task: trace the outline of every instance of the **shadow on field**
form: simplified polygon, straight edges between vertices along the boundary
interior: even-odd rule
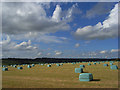
[[[93,79],[93,81],[100,81],[100,79]]]
[[[83,70],[83,73],[87,73],[89,72],[84,72]]]

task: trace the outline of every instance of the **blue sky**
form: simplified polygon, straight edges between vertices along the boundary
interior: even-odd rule
[[[18,2],[20,3],[3,3],[2,8],[2,28],[3,26],[2,34],[3,34],[2,38],[4,38],[0,41],[0,45],[2,45],[2,57],[10,57],[29,58],[50,57],[64,57],[68,58],[70,57],[77,58],[81,58],[92,57],[107,58],[118,57],[118,52],[120,51],[118,48],[118,28],[117,30],[118,24],[118,3],[114,2],[109,3],[101,2],[71,2],[63,3],[65,2],[57,3],[59,2],[35,3],[22,3]]]

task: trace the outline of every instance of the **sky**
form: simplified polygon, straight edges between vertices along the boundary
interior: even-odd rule
[[[111,58],[118,57],[118,53],[120,50],[118,48],[118,3],[116,2],[15,2],[6,2],[2,3],[2,33],[0,41],[0,47],[2,47],[2,58],[39,58],[43,57],[56,58]]]

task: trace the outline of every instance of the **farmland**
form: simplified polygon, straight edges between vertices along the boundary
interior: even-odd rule
[[[18,70],[18,69],[11,66],[8,66],[8,71],[3,71],[2,74],[2,87],[5,88],[117,88],[118,86],[118,70],[111,70],[110,67],[110,63],[108,62],[101,62],[99,65],[97,62],[95,66],[92,61],[90,66],[89,67],[88,62],[79,63],[73,64],[71,63],[63,63],[63,65],[59,66],[55,65],[57,64],[52,64],[51,67],[47,67],[48,64],[41,65],[37,64],[35,64],[35,66],[31,68],[27,68],[27,65],[16,65],[18,66],[22,66],[23,68],[22,70]],[[79,74],[81,73],[75,73],[75,68],[79,68],[80,66],[81,65],[85,65],[85,68],[83,68],[83,72],[86,73],[92,73],[93,75],[93,81],[87,82],[83,82],[79,81]],[[118,62],[114,62],[113,64],[118,66]],[[108,64],[108,66],[104,66],[104,64]]]

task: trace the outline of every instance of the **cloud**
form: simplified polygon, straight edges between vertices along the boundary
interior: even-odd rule
[[[63,15],[65,16],[66,15],[65,19],[69,21],[70,21],[74,20],[72,19],[75,18],[75,15],[79,14],[79,15],[83,12],[78,8],[78,4],[76,3],[77,4],[73,4],[71,8],[67,9],[69,10],[62,13],[65,13]]]
[[[38,51],[39,51],[37,47],[32,45],[31,46],[31,41],[30,40],[26,42],[25,41],[20,43],[21,44],[14,43],[16,42],[11,41],[8,43],[3,43],[1,44],[2,46],[2,57],[5,58],[9,58],[7,57],[11,58],[9,57],[13,58],[17,57],[15,58],[32,58],[36,57]],[[2,41],[4,42],[4,40]]]
[[[20,43],[19,44],[13,41],[11,41],[11,39],[9,35],[6,36],[5,34],[3,37],[3,39],[4,40],[0,41],[0,46],[2,46],[2,51],[5,52],[9,52],[9,51],[13,52],[16,51],[14,52],[26,50],[28,51],[29,50],[35,50],[38,48],[36,46],[32,46],[31,43],[32,45],[31,40],[29,40],[26,42],[24,41]]]
[[[72,7],[65,11],[63,11],[60,5],[56,5],[56,7],[54,11],[52,16],[48,16],[46,11],[46,7],[48,10],[50,6],[49,4],[51,3],[24,3],[20,2],[22,3],[3,3],[2,7],[3,11],[2,14],[3,14],[2,21],[3,21],[2,26],[3,30],[2,33],[15,36],[14,37],[14,39],[26,39],[37,40],[41,42],[50,43],[50,42],[55,43],[60,43],[68,39],[65,37],[61,37],[53,36],[49,35],[58,31],[65,31],[70,29],[68,22],[70,22],[74,12],[77,14],[77,6],[76,4],[72,6]],[[62,13],[66,12],[65,13],[65,14]]]
[[[6,39],[7,40],[2,40],[0,41],[0,45],[4,45],[9,43],[11,40],[9,36],[7,34]]]
[[[99,52],[102,54],[108,53],[106,52],[108,51],[104,50]]]
[[[88,52],[88,55],[93,57],[94,56],[98,55],[97,52]]]
[[[78,44],[77,42],[75,45],[76,48],[80,46],[79,42]]]
[[[62,11],[60,5],[56,5],[56,8],[54,12],[53,13],[52,19],[57,22],[59,22],[61,19],[61,13]]]
[[[45,12],[44,8],[41,4],[31,3],[3,3],[3,13],[2,11],[3,17],[2,16],[3,26],[3,33],[12,34],[21,34],[29,32],[34,32],[49,33],[53,33],[60,30],[68,30],[70,27],[67,23],[68,20],[67,21],[64,15],[64,19],[59,19],[61,18],[61,14],[62,10],[60,6],[58,5],[56,5],[55,12],[54,10],[53,16],[49,16],[49,18],[46,14],[46,10]],[[69,19],[71,17],[66,18]]]
[[[60,51],[55,51],[55,55],[61,55],[64,54]]]
[[[3,34],[2,39],[0,42],[0,48],[1,46],[0,50],[1,48],[3,53],[3,51],[8,51],[13,49],[14,45],[17,45],[13,42],[11,42],[11,37],[10,39],[9,35],[4,35]]]
[[[93,26],[89,25],[90,26],[86,26],[82,28],[78,28],[74,33],[73,35],[74,35],[76,39],[81,40],[79,39],[86,40],[92,40],[97,39],[102,40],[110,38],[114,38],[118,36],[118,4],[116,4],[114,8],[111,10],[109,15],[108,18],[101,23],[102,22],[97,22],[99,23]]]
[[[110,11],[110,9],[112,5],[113,4],[108,2],[108,3],[103,2],[99,2],[94,6],[90,9],[91,10],[86,11],[86,17],[90,19],[91,18],[93,18],[99,15],[108,14]]]
[[[23,50],[33,50],[38,48],[36,47],[31,46],[31,40],[28,40],[28,42],[23,42],[19,44],[15,45],[14,49]]]
[[[65,41],[66,40],[68,39],[64,37],[63,39],[63,37],[59,37],[46,35],[41,35],[43,36],[39,36],[41,37],[37,39],[38,42],[42,42],[40,41],[47,43],[61,43]]]
[[[37,54],[38,56],[42,55],[42,52],[40,52]]]
[[[53,36],[48,34],[34,33],[30,32],[26,34],[25,33],[24,38],[33,40],[34,42],[38,42],[51,43],[62,43],[68,40],[69,39],[65,37],[61,37]],[[21,37],[18,37],[19,40]],[[32,38],[31,39],[31,37],[32,37]]]
[[[120,52],[120,49],[112,49],[111,52],[112,53],[116,52]]]
[[[47,53],[48,56],[52,54],[51,53]]]

